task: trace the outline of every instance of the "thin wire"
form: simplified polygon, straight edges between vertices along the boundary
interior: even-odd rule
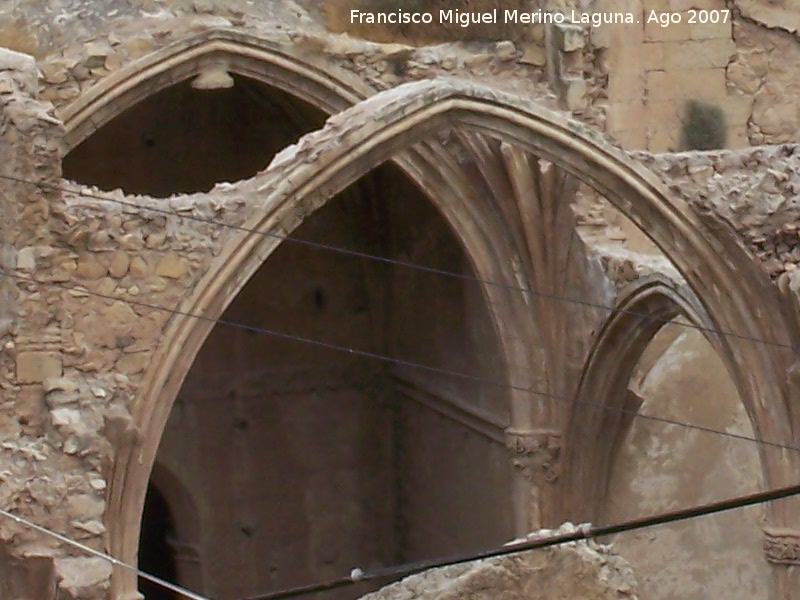
[[[144,211],[148,211],[197,222],[284,241],[303,245],[317,249],[330,251],[346,255],[463,280],[514,291],[519,291],[551,300],[575,304],[609,312],[649,318],[654,322],[673,323],[682,327],[691,328],[702,332],[785,349],[800,350],[798,346],[766,340],[732,332],[725,332],[717,329],[686,321],[678,321],[633,310],[615,307],[537,290],[517,285],[486,280],[472,275],[453,272],[406,261],[389,258],[317,242],[305,240],[287,235],[261,231],[255,229],[157,207],[148,206],[100,194],[92,194],[82,190],[75,190],[67,187],[0,174],[0,178],[98,200],[110,202]]]
[[[0,275],[24,282],[47,286],[129,304],[129,305],[161,311],[175,315],[198,319],[218,325],[222,325],[296,342],[312,345],[401,366],[427,371],[506,389],[509,389],[576,405],[589,406],[599,409],[629,415],[634,417],[705,432],[791,451],[800,452],[800,448],[747,436],[657,416],[647,415],[628,409],[606,406],[520,386],[501,381],[463,373],[349,347],[245,324],[169,308],[145,302],[94,292],[82,287],[68,285],[56,282],[43,281],[10,273],[0,269]]]
[[[142,578],[191,600],[211,600],[210,598],[198,594],[187,589],[145,572],[122,561],[61,534],[36,524],[24,518],[0,508],[0,515],[10,518],[17,523],[54,538],[68,545],[99,558],[106,560],[112,564],[133,572]]]
[[[793,485],[754,493],[696,506],[596,527],[588,523],[579,525],[575,531],[527,540],[517,541],[488,550],[382,568],[369,572],[354,568],[348,576],[314,584],[274,592],[249,598],[245,600],[278,600],[347,586],[378,579],[406,577],[422,571],[521,552],[547,548],[573,542],[633,531],[654,526],[679,522],[754,505],[800,495],[800,485]],[[107,561],[132,572],[140,577],[192,600],[207,600],[211,599],[143,571],[107,554],[3,509],[0,509],[0,515],[84,552]]]
[[[350,575],[327,581],[293,588],[251,597],[245,600],[280,600],[339,588],[377,579],[391,578],[398,579],[431,569],[449,566],[526,551],[537,550],[583,540],[588,540],[610,535],[642,529],[653,526],[678,522],[794,496],[800,494],[800,484],[732,498],[720,501],[621,522],[615,524],[595,527],[588,523],[578,526],[575,531],[557,534],[550,536],[510,543],[504,546],[484,551],[417,562],[365,572],[354,568]]]

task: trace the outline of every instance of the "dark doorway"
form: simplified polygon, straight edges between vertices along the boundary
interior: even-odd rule
[[[177,584],[177,572],[175,558],[169,541],[174,535],[174,527],[172,515],[166,500],[159,490],[151,484],[148,488],[143,515],[139,554],[139,570]],[[146,600],[178,600],[178,596],[172,592],[154,583],[139,577],[139,589],[145,596]]]

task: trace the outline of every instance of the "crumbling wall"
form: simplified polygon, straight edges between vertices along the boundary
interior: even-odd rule
[[[761,0],[696,0],[692,1],[630,0],[621,7],[617,1],[599,0],[594,10],[631,10],[644,16],[639,24],[610,26],[602,35],[609,37],[607,58],[609,71],[607,131],[627,147],[647,149],[654,152],[677,151],[692,149],[739,148],[755,144],[797,141],[800,128],[800,114],[795,100],[798,90],[795,74],[800,63],[800,41],[796,33],[797,8],[790,1],[778,4]],[[705,11],[706,22],[700,22],[697,11]],[[680,21],[666,24],[670,17]]]
[[[731,151],[710,152],[701,154],[683,153],[652,155],[644,153],[633,153],[634,157],[655,172],[699,214],[736,232],[747,251],[759,260],[767,274],[777,283],[784,274],[796,271],[800,265],[800,236],[796,225],[800,218],[800,146],[792,144],[777,146],[767,146],[735,152]]]
[[[0,153],[3,157],[2,175],[39,182],[42,187],[7,179],[0,180],[0,197],[3,203],[3,314],[0,399],[3,440],[0,456],[0,504],[7,510],[101,550],[106,529],[102,521],[107,474],[111,458],[111,438],[124,430],[127,422],[126,404],[131,392],[127,380],[110,375],[80,375],[66,366],[70,345],[64,343],[64,320],[68,318],[62,307],[62,292],[54,286],[41,286],[30,279],[37,263],[57,254],[51,216],[64,210],[60,193],[51,187],[60,177],[60,122],[53,116],[52,107],[35,99],[36,73],[32,58],[2,50],[0,54]],[[109,584],[110,564],[86,557],[68,558],[69,548],[4,518],[0,522],[0,544],[10,544],[2,559],[6,592],[16,594],[30,593],[34,586],[46,599],[57,587],[66,599],[101,593]]]
[[[591,600],[636,600],[637,586],[632,570],[624,560],[612,553],[610,547],[582,541],[548,548],[429,570],[385,587],[377,592],[364,596],[361,600],[455,600],[463,598],[486,600],[501,598],[508,600],[566,600],[576,598]],[[574,526],[566,524],[556,531],[543,531],[532,536],[574,531]]]

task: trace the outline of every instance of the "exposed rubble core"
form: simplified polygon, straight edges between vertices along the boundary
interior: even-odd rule
[[[407,578],[386,587],[377,592],[363,596],[363,600],[409,600],[475,598],[480,600],[494,598],[545,600],[571,598],[633,600],[637,599],[636,584],[632,571],[625,561],[612,553],[609,547],[590,542],[581,541],[555,547],[434,569]],[[538,535],[573,532],[576,528],[569,523],[555,530],[544,530],[531,535],[529,540]]]

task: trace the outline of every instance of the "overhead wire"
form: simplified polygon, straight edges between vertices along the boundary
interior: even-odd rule
[[[103,559],[114,565],[133,572],[140,577],[190,600],[211,600],[211,599],[132,566],[106,553],[102,552],[69,537],[39,525],[31,521],[4,509],[0,509],[0,515],[12,520],[21,525],[53,538],[67,545],[97,558]]]
[[[260,327],[166,307],[138,300],[111,295],[89,290],[85,287],[37,279],[16,274],[0,269],[0,275],[27,283],[41,285],[124,303],[142,308],[160,311],[179,316],[201,320],[217,325],[222,325],[289,341],[298,342],[392,364],[426,371],[500,388],[509,389],[574,405],[592,407],[601,410],[625,414],[633,417],[704,432],[781,449],[800,452],[800,448],[788,445],[680,421],[664,417],[643,414],[638,411],[573,399],[553,393],[512,384],[502,381],[433,366],[350,347]]]
[[[648,318],[654,322],[673,323],[678,326],[693,329],[708,334],[736,339],[784,349],[800,350],[798,346],[774,341],[766,340],[734,332],[728,332],[688,321],[680,321],[634,310],[563,296],[555,293],[545,292],[516,284],[491,281],[468,274],[455,272],[410,262],[328,244],[306,240],[289,235],[263,231],[243,226],[154,206],[149,206],[103,194],[96,194],[44,182],[39,182],[9,175],[0,174],[0,178],[20,183],[77,195],[86,198],[114,203],[142,211],[146,211],[214,226],[275,239],[282,242],[288,242],[382,263],[472,282],[508,290],[521,292],[556,301],[579,305],[608,312]]]
[[[428,569],[587,539],[695,517],[799,494],[800,486],[793,486],[656,516],[637,519],[609,526],[582,528],[575,532],[511,544],[488,551],[385,568],[364,573],[356,569],[357,574],[329,581],[253,597],[247,600],[279,600],[377,579],[402,577]],[[94,292],[79,286],[72,286],[25,277],[0,270],[0,275],[38,285],[50,286],[192,318],[302,343],[310,344],[407,367],[431,371],[484,384],[508,388],[571,403],[628,414],[634,417],[794,451],[799,448],[666,418],[642,414],[636,411],[576,400],[499,381],[440,368],[245,324],[193,314],[140,301]],[[139,209],[235,229],[353,256],[441,275],[509,289],[604,310],[654,318],[650,315],[537,291],[529,288],[484,280],[476,277],[338,247],[267,232],[259,232],[244,227],[108,197],[79,193],[90,198],[114,202]],[[44,528],[0,508],[0,514],[113,564],[132,571],[141,577],[191,600],[211,600],[206,597],[138,569],[91,547]],[[719,331],[692,323],[678,323],[705,332],[783,347],[787,345]],[[57,189],[71,193],[76,191],[0,174],[0,178]],[[671,319],[662,319],[668,324]]]
[[[574,530],[546,535],[537,535],[529,539],[519,540],[483,551],[464,553],[365,571],[359,568],[352,569],[349,575],[325,581],[249,597],[244,600],[283,600],[371,581],[406,577],[423,571],[540,549],[634,531],[654,526],[674,523],[800,495],[800,483],[685,508],[595,527],[589,523],[579,524]],[[148,573],[107,554],[4,509],[0,509],[0,515],[57,540],[69,546],[132,572],[142,578],[191,600],[212,600],[207,597]]]
[[[479,552],[467,553],[367,571],[353,569],[350,575],[308,585],[249,597],[244,600],[283,600],[344,587],[364,582],[391,578],[395,580],[428,570],[533,550],[537,550],[584,540],[591,540],[611,535],[638,530],[658,525],[675,523],[740,508],[800,495],[800,483],[691,507],[624,521],[609,525],[595,526],[587,523],[577,526],[575,530],[513,542],[502,546]]]

